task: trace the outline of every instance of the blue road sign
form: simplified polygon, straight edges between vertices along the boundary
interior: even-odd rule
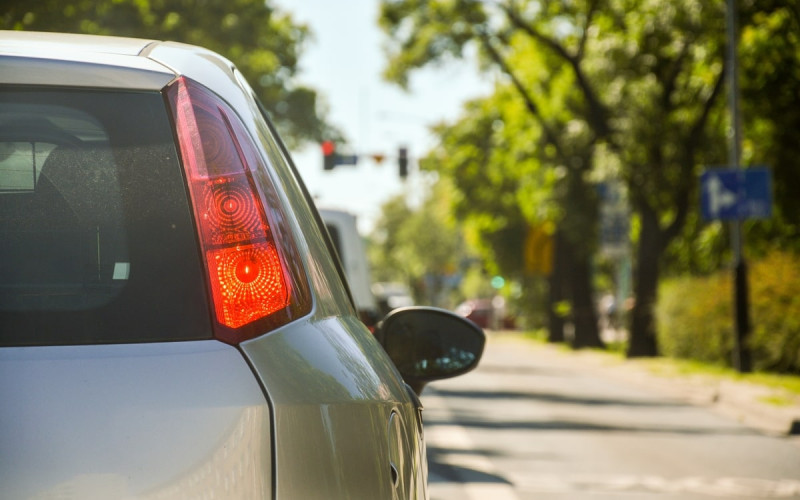
[[[701,176],[701,208],[703,217],[708,220],[718,219],[723,220],[738,220],[750,218],[771,218],[772,206],[771,173],[767,167],[755,167],[743,169],[717,168],[704,171]]]

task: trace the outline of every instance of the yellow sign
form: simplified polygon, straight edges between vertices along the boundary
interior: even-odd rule
[[[551,274],[552,269],[554,245],[552,231],[552,224],[543,224],[536,227],[530,227],[524,245],[523,252],[525,271],[530,274],[547,276]]]

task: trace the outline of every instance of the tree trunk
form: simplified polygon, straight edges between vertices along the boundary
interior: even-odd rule
[[[571,346],[576,349],[591,347],[603,347],[599,330],[597,312],[594,305],[592,279],[592,262],[596,240],[598,206],[595,190],[584,179],[584,170],[570,170],[566,180],[567,184],[564,218],[562,222],[564,229],[563,245],[569,260],[569,267],[565,275],[568,280],[569,296],[571,304],[574,333]],[[579,158],[586,169],[591,166],[590,158]]]
[[[655,310],[660,267],[661,246],[660,241],[661,236],[658,218],[656,213],[648,207],[639,211],[641,215],[641,230],[637,250],[637,266],[635,274],[634,296],[635,302],[631,315],[630,340],[627,353],[628,358],[639,357],[653,357],[658,355],[658,349],[656,335]]]
[[[574,337],[571,346],[576,349],[591,347],[601,347],[605,346],[599,336],[598,318],[593,299],[592,288],[591,256],[583,252],[576,252],[575,258],[573,262],[571,288],[572,316],[574,327]]]
[[[548,279],[548,342],[555,343],[563,343],[565,339],[564,334],[565,319],[557,310],[557,305],[567,298],[565,272],[565,256],[562,251],[563,249],[563,236],[560,230],[557,230],[553,236],[553,257],[551,273]]]
[[[568,299],[571,306],[571,319],[575,332],[570,340],[571,347],[575,349],[590,347],[604,347],[599,335],[598,319],[592,298],[592,291],[591,254],[585,251],[585,249],[573,242],[564,234],[560,241],[559,258],[561,262],[561,274],[562,290],[565,299]]]

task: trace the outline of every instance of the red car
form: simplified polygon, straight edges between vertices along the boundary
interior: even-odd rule
[[[492,328],[513,329],[516,327],[514,318],[505,314],[505,299],[499,299],[503,301],[495,307],[493,303],[497,299],[470,299],[461,303],[456,309],[456,313],[472,321],[482,328]],[[494,318],[495,313],[500,315],[495,326]]]

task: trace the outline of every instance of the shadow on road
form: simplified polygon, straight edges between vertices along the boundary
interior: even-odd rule
[[[484,472],[479,470],[457,465],[438,462],[435,455],[429,455],[429,474],[440,481],[459,483],[475,483],[512,484],[506,479],[497,475]]]
[[[437,419],[435,413],[425,415],[425,426],[456,424],[465,427],[479,429],[549,431],[571,431],[621,433],[642,433],[692,435],[758,435],[758,431],[742,426],[727,426],[719,427],[707,426],[673,425],[651,422],[622,423],[598,421],[598,413],[592,409],[600,407],[607,408],[618,407],[618,411],[626,412],[626,408],[691,410],[694,406],[676,401],[641,398],[609,398],[538,392],[527,392],[503,390],[452,390],[441,388],[435,388],[436,396],[448,399],[453,402],[462,401],[450,407],[451,414],[446,418]],[[586,407],[587,421],[579,418],[539,419],[521,419],[505,418],[489,419],[474,412],[469,408],[481,408],[492,404],[496,401],[523,401],[569,405],[579,408]],[[424,405],[425,397],[424,393],[422,399]],[[574,414],[585,414],[581,411]]]
[[[518,400],[523,399],[529,401],[594,406],[616,406],[673,408],[689,407],[690,405],[683,403],[672,401],[640,399],[627,399],[584,397],[564,394],[537,392],[523,392],[496,390],[490,391],[468,390],[469,391],[457,390],[458,391],[436,388],[436,394],[443,397],[454,398],[465,398],[495,400]],[[425,397],[423,393],[422,399],[424,404]]]

